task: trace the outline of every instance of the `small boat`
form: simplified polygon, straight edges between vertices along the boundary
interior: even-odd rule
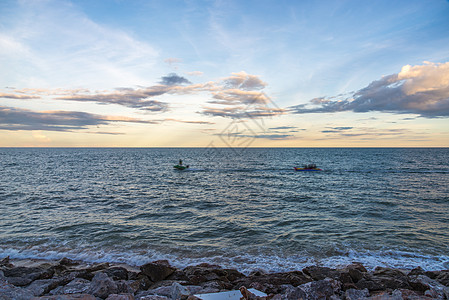
[[[190,165],[185,166],[181,165],[174,165],[174,168],[178,170],[184,170],[190,167],[188,166]]]
[[[322,169],[318,168],[317,167],[315,164],[308,164],[310,165],[305,165],[302,167],[294,167],[295,171],[322,171]]]

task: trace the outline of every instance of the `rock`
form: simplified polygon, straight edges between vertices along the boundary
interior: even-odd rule
[[[109,276],[104,273],[101,272],[96,274],[93,278],[87,293],[91,294],[95,296],[103,299],[107,298],[108,295],[112,294],[116,294],[118,290],[117,286],[113,280],[108,277]]]
[[[318,299],[328,299],[339,294],[341,290],[341,283],[333,279],[327,278],[322,280],[306,283],[299,286],[300,289],[303,290],[306,295],[305,299],[309,299],[313,300]]]
[[[58,280],[54,279],[45,279],[41,280],[37,280],[31,283],[26,289],[30,291],[34,296],[42,296],[48,293],[52,290],[58,287]]]
[[[345,299],[348,300],[362,300],[366,299],[369,295],[369,293],[368,289],[359,290],[355,289],[350,289],[345,291]]]
[[[149,277],[151,281],[156,282],[166,279],[169,276],[174,273],[176,269],[167,264],[166,261],[156,261],[158,262],[154,262],[146,264],[140,267],[141,272],[145,275]]]
[[[128,271],[126,268],[120,267],[112,267],[102,271],[105,273],[112,279],[115,280],[128,280]]]
[[[22,300],[32,299],[34,296],[31,292],[25,289],[22,289],[15,286],[11,284],[4,280],[0,280],[0,299],[4,299],[6,300],[13,299]]]
[[[175,282],[171,287],[171,292],[170,299],[175,300],[179,299],[186,298],[190,295],[190,291],[185,287]]]
[[[293,287],[287,291],[286,291],[282,294],[284,295],[284,299],[288,300],[307,299],[307,294],[299,287]]]
[[[25,277],[8,277],[7,280],[9,283],[15,286],[20,287],[26,286],[30,284],[33,280],[29,278]]]
[[[326,278],[338,279],[340,275],[340,272],[334,269],[333,269],[326,267],[314,266],[310,266],[303,269],[303,273],[311,277],[314,281],[322,280]]]
[[[202,264],[194,266],[190,266],[182,270],[187,277],[191,284],[196,285],[206,282],[211,281],[231,282],[240,278],[245,277],[242,273],[232,269],[222,269],[220,266],[207,264]]]
[[[412,289],[408,282],[408,279],[405,273],[399,270],[395,269],[380,267],[376,267],[376,268],[371,276],[364,276],[381,286],[380,290],[387,289],[393,290],[402,289]]]
[[[255,287],[255,283],[262,287],[261,291],[268,294],[278,294],[281,290],[281,286],[288,284],[294,286],[298,286],[305,283],[312,281],[311,279],[307,277],[300,271],[294,271],[292,272],[282,273],[266,274],[259,276],[250,276],[243,278],[241,278],[233,282],[235,289],[239,289],[242,286],[251,287]]]
[[[65,258],[62,258],[59,262],[60,265],[65,266],[73,266],[80,265],[78,264],[80,263],[75,261],[64,257]]]
[[[424,275],[425,271],[424,273],[424,270],[420,267],[419,266],[415,268],[410,271],[407,275],[409,276]]]
[[[14,266],[10,261],[10,257],[8,256],[6,257],[0,261],[0,267],[13,268]]]
[[[145,300],[166,300],[170,299],[164,296],[152,295],[147,295],[149,296],[144,296],[137,298],[134,299]]]
[[[377,291],[382,290],[385,288],[380,283],[375,281],[363,278],[364,279],[362,279],[356,283],[355,284],[357,288],[363,290],[363,289],[367,289],[371,292],[372,291]]]
[[[348,268],[348,272],[353,282],[356,283],[362,279],[364,275],[360,270],[353,268],[355,269],[350,268],[349,270]]]
[[[90,286],[90,281],[80,278],[76,278],[64,286],[60,286],[50,291],[51,296],[52,295],[73,294],[81,294],[85,293],[89,290]]]
[[[424,275],[414,275],[410,276],[409,274],[408,278],[408,282],[411,287],[414,291],[424,292],[430,288],[429,284],[427,282],[430,280],[432,280]],[[429,279],[424,281],[423,282],[422,278],[425,277]]]
[[[37,267],[28,268],[26,267],[15,267],[13,268],[4,270],[4,275],[7,277],[17,277],[24,278],[28,279],[32,281],[40,279],[49,279],[53,277],[54,271],[50,269],[44,269]]]
[[[449,286],[449,270],[443,270],[436,273],[438,273],[435,279],[442,284],[446,286]]]
[[[72,294],[68,295],[63,295],[45,296],[41,297],[33,298],[33,300],[97,300],[97,298],[95,296],[87,294]]]
[[[133,300],[135,299],[134,295],[130,294],[111,294],[105,299],[108,300]]]

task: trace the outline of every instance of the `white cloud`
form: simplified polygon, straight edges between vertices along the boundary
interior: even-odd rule
[[[423,117],[449,117],[449,62],[443,63],[430,63],[428,62],[423,65],[413,66],[408,65],[404,66],[398,74],[393,74],[372,82],[366,87],[354,93],[351,97],[342,99],[337,97],[328,97],[316,98],[311,100],[312,108],[305,105],[299,105],[291,107],[291,112],[299,114],[308,113],[324,113],[346,111],[362,112],[375,111],[398,113],[408,113],[421,115]]]

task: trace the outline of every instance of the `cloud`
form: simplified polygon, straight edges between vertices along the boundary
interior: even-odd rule
[[[177,73],[172,73],[170,74],[161,78],[162,79],[161,84],[169,86],[187,84],[191,84],[191,82],[185,78],[176,74]]]
[[[37,96],[27,95],[14,94],[4,93],[0,93],[0,98],[18,99],[38,99],[41,97]]]
[[[408,65],[404,66],[398,74],[393,74],[382,78],[371,83],[366,87],[354,93],[352,97],[340,99],[328,98],[323,97],[313,99],[309,102],[315,107],[310,108],[303,104],[290,107],[292,113],[298,114],[311,113],[324,113],[348,111],[359,112],[379,111],[382,112],[416,114],[426,118],[441,117],[449,117],[449,62],[443,63],[431,63],[427,62],[423,65],[413,66]]]
[[[227,117],[237,119],[248,119],[253,118],[272,117],[286,113],[284,109],[277,108],[261,107],[252,110],[245,107],[239,106],[232,106],[234,107],[217,108],[205,107],[201,113],[205,115],[216,117]]]
[[[226,105],[245,104],[249,105],[254,104],[265,104],[269,102],[268,97],[264,94],[260,92],[256,91],[246,91],[238,89],[227,89],[221,91],[213,92],[213,98],[218,100],[209,101],[209,103],[219,104]]]
[[[263,89],[268,84],[264,82],[258,77],[259,76],[247,74],[246,72],[242,71],[237,73],[232,73],[232,75],[228,77],[223,79],[223,83],[224,82],[226,87],[230,89],[253,90],[258,90]]]
[[[187,72],[185,73],[191,76],[202,76],[203,74],[203,72],[199,71],[194,71],[190,72]]]
[[[177,58],[168,58],[163,61],[171,66],[175,64],[181,63],[182,61],[181,59]]]
[[[216,123],[212,122],[204,121],[191,121],[175,119],[165,119],[162,121],[170,121],[183,123],[194,124],[195,124],[212,125]]]
[[[168,110],[168,105],[167,103],[155,100],[150,100],[147,98],[165,94],[168,90],[162,86],[156,86],[147,88],[134,90],[132,89],[122,89],[112,93],[84,94],[80,94],[76,93],[68,96],[57,97],[54,99],[63,100],[89,102],[97,102],[105,104],[116,104],[148,111],[157,112],[162,112]]]
[[[106,125],[112,122],[125,122],[134,123],[155,124],[158,122],[137,119],[119,116],[105,116],[83,112],[71,111],[40,111],[40,112],[16,108],[0,106],[0,130],[10,130],[14,131],[19,130],[36,130],[59,131],[71,131],[75,130],[86,129],[90,126]]]

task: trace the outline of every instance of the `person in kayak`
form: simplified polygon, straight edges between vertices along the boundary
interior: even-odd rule
[[[180,158],[179,163],[179,165],[182,166],[182,160]]]

